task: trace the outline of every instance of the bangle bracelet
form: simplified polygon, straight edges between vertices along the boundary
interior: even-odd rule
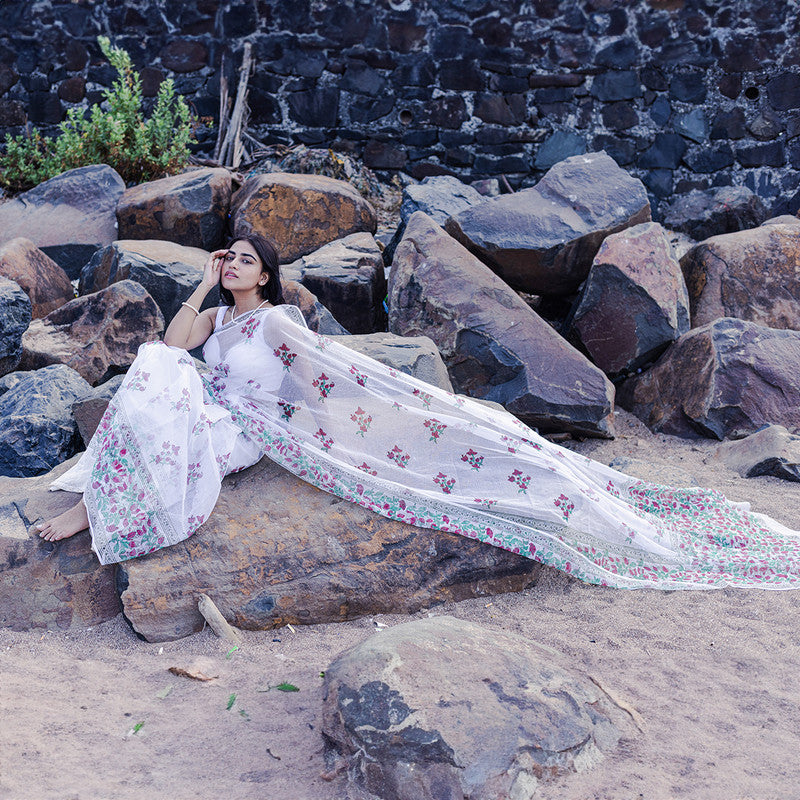
[[[190,309],[194,312],[197,317],[200,313],[197,308],[187,302],[182,302],[181,305],[184,306],[188,307]]]

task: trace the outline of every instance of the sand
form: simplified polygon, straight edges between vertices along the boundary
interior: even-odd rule
[[[151,644],[139,640],[121,617],[80,633],[0,631],[0,798],[7,800],[172,799],[356,800],[362,797],[343,774],[329,775],[321,732],[322,673],[335,655],[387,627],[432,614],[447,614],[520,635],[568,655],[571,663],[639,713],[642,729],[589,771],[542,784],[536,797],[552,800],[701,798],[732,800],[800,797],[800,706],[796,684],[800,654],[800,591],[741,590],[661,592],[617,590],[588,586],[548,569],[537,585],[521,593],[482,598],[430,608],[412,616],[381,616],[348,622],[245,633],[237,651],[207,630],[178,642]],[[620,433],[614,442],[590,440],[568,445],[607,464],[616,459],[632,474],[668,483],[702,483],[800,530],[800,485],[771,478],[743,479],[714,458],[715,444],[654,435],[624,412],[618,415]],[[169,673],[169,666],[195,669],[218,677],[203,683]],[[279,691],[280,683],[291,683],[299,692]]]

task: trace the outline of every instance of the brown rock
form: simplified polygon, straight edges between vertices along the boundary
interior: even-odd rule
[[[572,320],[574,332],[593,362],[609,375],[614,376],[634,370],[657,357],[671,342],[689,330],[689,309],[688,296],[679,262],[675,259],[668,234],[659,224],[650,222],[638,225],[606,238],[595,257]]]
[[[15,238],[0,247],[0,274],[16,282],[24,290],[31,300],[33,318],[41,318],[75,297],[73,286],[63,269],[32,243],[29,239]]]
[[[528,424],[546,431],[572,431],[595,436],[613,436],[613,386],[601,372],[551,328],[520,297],[467,250],[448,235],[423,212],[416,212],[409,220],[404,236],[397,249],[389,279],[389,329],[402,336],[428,336],[438,345],[456,391],[496,402]]]
[[[51,364],[61,363],[70,366],[91,384],[97,384],[105,378],[130,366],[141,344],[158,338],[164,329],[164,319],[151,296],[137,282],[126,280],[90,295],[74,299],[42,319],[34,320],[24,335],[22,340],[23,354],[19,369],[32,370]]]
[[[618,388],[617,399],[622,407],[634,413],[654,431],[691,438],[703,436],[720,439],[745,437],[768,424],[780,424],[791,430],[800,430],[800,331],[776,330],[738,319],[723,318],[689,332],[676,341],[648,372],[628,380]]]
[[[624,708],[592,679],[571,669],[565,658],[522,637],[445,616],[412,621],[382,631],[337,657],[325,671],[322,733],[343,758],[349,774],[371,795],[390,800],[430,800],[472,798],[524,800],[538,796],[537,785],[562,775],[584,771],[605,758],[603,752],[614,748],[621,738],[635,736],[634,712]]]
[[[796,225],[771,224],[748,230],[711,237],[690,250],[681,260],[690,299],[692,327],[699,327],[721,317],[736,317],[774,328],[800,329],[800,228]]]
[[[161,239],[210,251],[222,246],[231,196],[231,176],[227,169],[207,168],[190,171],[182,174],[140,184],[125,190],[119,202],[117,212],[120,239]]]
[[[200,629],[204,621],[197,608],[197,596],[206,592],[230,624],[242,629],[259,630],[285,625],[342,621],[370,614],[412,612],[433,603],[495,593],[520,590],[534,583],[543,566],[528,559],[451,534],[421,529],[382,517],[308,485],[265,458],[249,469],[226,478],[215,511],[194,536],[179,545],[119,565],[124,611],[136,631],[150,641],[174,640]]]
[[[475,254],[513,288],[533,294],[569,294],[576,290],[587,274],[601,243],[608,235],[650,220],[650,207],[643,184],[618,167],[611,157],[602,152],[570,157],[553,166],[535,187],[489,200],[455,214],[445,225],[446,230]]]
[[[70,493],[47,491],[48,484],[72,462],[68,462],[52,472],[36,478],[0,478],[0,626],[20,630],[42,629],[55,630],[73,630],[92,626],[115,617],[122,608],[116,591],[113,566],[101,566],[91,549],[91,541],[88,531],[59,542],[45,542],[29,529],[34,522],[57,515],[75,503],[78,496]]]
[[[330,312],[322,305],[314,294],[301,284],[294,280],[286,280],[282,278],[282,285],[284,298],[287,303],[296,306],[301,309],[309,329],[318,333],[329,335],[345,335],[349,332],[339,324]]]
[[[85,446],[88,446],[90,440],[97,428],[108,405],[124,379],[124,375],[115,375],[105,382],[95,387],[88,393],[76,400],[72,405],[72,414],[77,425],[80,436]]]
[[[795,482],[800,482],[800,436],[793,435],[781,425],[769,425],[763,429],[740,440],[723,443],[717,450],[715,455],[727,465],[739,472],[742,477],[754,477],[768,475]]]
[[[274,243],[278,251],[281,263],[288,263],[317,249],[327,243],[359,231],[375,232],[377,223],[374,208],[348,183],[324,176],[280,173],[251,176],[233,196],[231,214],[235,236],[254,231],[265,236]]]

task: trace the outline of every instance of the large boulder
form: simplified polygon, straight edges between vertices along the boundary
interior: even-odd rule
[[[10,387],[0,395],[0,475],[26,477],[44,474],[73,455],[83,447],[72,412],[72,405],[76,399],[86,394],[91,386],[75,371],[62,363],[31,372],[15,373],[16,380],[9,381]]]
[[[639,224],[606,238],[596,256],[584,285],[571,322],[574,334],[595,364],[612,377],[632,371],[659,356],[670,343],[689,330],[689,300],[680,265],[674,255],[668,233],[658,223]]]
[[[537,785],[557,777],[591,768],[624,737],[636,735],[630,714],[593,679],[570,668],[567,659],[524,638],[447,616],[413,621],[384,630],[338,656],[325,670],[322,730],[362,789],[385,800],[434,800],[464,798],[524,800],[537,796]]]
[[[141,344],[158,338],[164,329],[164,319],[154,300],[140,284],[130,280],[125,280],[93,294],[74,299],[42,319],[33,321],[23,337],[20,369],[33,370],[51,364],[65,364],[73,368],[89,383],[96,384],[113,375],[127,369],[133,361]]]
[[[31,321],[31,303],[29,297],[15,281],[0,277],[0,377],[14,370],[19,363],[22,355],[22,338]]]
[[[795,482],[800,482],[800,436],[791,434],[785,427],[778,425],[769,425],[761,430],[737,441],[723,443],[718,447],[715,456],[727,465],[739,472],[742,477],[772,476]]]
[[[125,376],[121,374],[112,377],[103,383],[90,389],[86,394],[76,400],[72,406],[72,413],[76,422],[82,440],[87,446],[97,428],[108,405],[119,388]]]
[[[650,208],[644,184],[624,171],[604,152],[569,157],[552,167],[535,187],[488,200],[454,215],[444,226],[446,230],[475,254],[513,288],[533,294],[571,294],[584,279],[602,242],[608,235],[650,220]]]
[[[745,437],[768,424],[780,424],[796,432],[800,428],[800,331],[776,330],[738,319],[723,318],[689,332],[674,343],[650,370],[623,383],[617,393],[618,403],[641,419],[654,431],[691,438],[703,436],[720,439]]]
[[[9,241],[0,246],[0,275],[16,282],[30,298],[33,318],[41,318],[75,297],[74,287],[64,270],[28,239],[20,237]]]
[[[282,271],[293,276],[314,294],[344,328],[354,334],[365,334],[385,329],[386,315],[383,306],[386,290],[383,257],[372,235],[361,231],[329,243],[286,266]]]
[[[613,436],[613,386],[599,369],[561,337],[508,286],[421,211],[410,218],[404,237],[397,249],[389,281],[389,329],[402,336],[428,336],[437,344],[457,392],[497,402],[530,426],[547,431],[567,431],[596,436]]]
[[[800,225],[772,224],[750,230],[711,237],[693,248],[680,260],[689,293],[692,327],[700,327],[722,317],[736,317],[774,328],[800,329]]]
[[[121,240],[97,251],[81,272],[79,291],[81,295],[93,293],[120,281],[129,280],[135,281],[144,287],[157,304],[165,320],[170,322],[185,300],[190,296],[202,279],[203,266],[209,253],[200,249],[154,240],[144,240],[140,242]],[[216,286],[206,297],[200,307],[201,311],[219,305],[219,290]]]
[[[119,237],[133,239],[164,239],[178,244],[213,250],[222,246],[230,203],[232,182],[230,172],[223,168],[200,168],[178,175],[144,183],[125,189],[116,209],[119,228]]]
[[[93,626],[115,617],[122,608],[116,591],[113,566],[101,566],[91,548],[91,538],[87,530],[57,544],[44,541],[29,528],[34,522],[55,516],[75,503],[78,496],[70,493],[48,491],[48,485],[64,468],[37,478],[0,478],[0,587],[0,626],[18,630],[74,630]]]
[[[693,190],[672,200],[661,208],[664,227],[687,234],[696,241],[704,240],[712,236],[739,231],[755,227],[763,223],[768,213],[763,200],[749,189],[742,186],[729,186],[706,190]]]
[[[346,620],[377,613],[409,613],[438,602],[500,592],[517,591],[534,583],[543,567],[532,560],[454,534],[425,530],[386,518],[310,486],[266,458],[250,468],[226,478],[214,512],[194,536],[180,544],[118,565],[118,576],[125,615],[138,633],[153,642],[184,637],[202,628],[204,621],[196,606],[201,592],[211,597],[227,620],[240,628],[258,630],[290,624],[308,624]]]
[[[348,331],[340,324],[336,320],[331,313],[317,298],[311,291],[295,280],[285,280],[281,277],[281,282],[284,298],[287,304],[295,305],[302,311],[304,318],[309,329],[318,333],[326,335],[348,335]]]
[[[107,245],[117,238],[116,206],[125,189],[124,182],[117,172],[107,165],[95,165],[69,170],[0,205],[0,245],[18,237],[29,239],[65,270],[73,281],[97,248]]]
[[[377,224],[375,209],[349,183],[324,176],[286,173],[270,173],[249,177],[232,198],[231,217],[234,236],[255,232],[265,235],[276,246],[281,263],[288,263],[317,249],[327,243],[359,231],[375,233]]]

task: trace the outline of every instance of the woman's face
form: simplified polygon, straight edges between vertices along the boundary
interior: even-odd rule
[[[236,240],[231,246],[223,260],[221,272],[221,283],[224,288],[234,291],[244,291],[265,285],[269,277],[267,273],[262,270],[262,263],[254,248],[249,242],[242,240]]]

